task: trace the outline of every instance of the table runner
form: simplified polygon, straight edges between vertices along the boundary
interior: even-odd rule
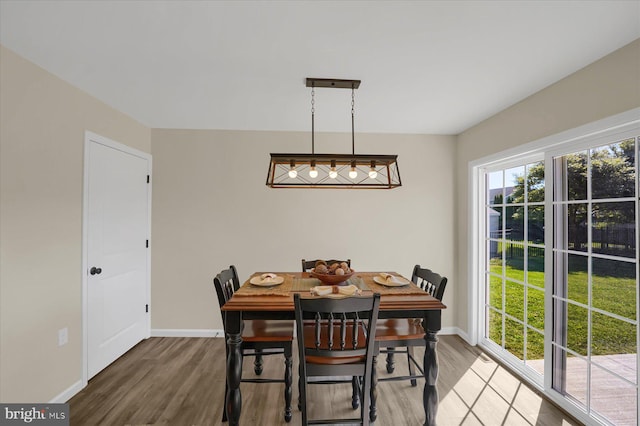
[[[301,274],[279,273],[278,275],[285,277],[282,284],[271,287],[265,287],[252,285],[248,281],[234,293],[239,296],[278,296],[287,297],[293,292],[304,292],[308,291],[315,286],[324,285],[321,281],[316,278],[306,276],[306,274]],[[378,284],[373,281],[373,277],[380,274],[373,272],[365,272],[363,273],[357,273],[346,281],[345,285],[354,285],[360,289],[379,293],[382,295],[423,295],[424,291],[411,282],[409,285],[400,287],[389,287]],[[261,273],[255,273],[250,278],[261,275]]]

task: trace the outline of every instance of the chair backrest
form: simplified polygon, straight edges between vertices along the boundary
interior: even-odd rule
[[[321,259],[312,260],[308,261],[304,259],[302,259],[302,272],[307,272],[311,269],[315,267],[316,263],[316,262]],[[350,259],[344,260],[337,260],[333,259],[329,260],[325,260],[328,266],[334,263],[339,263],[346,262],[349,267],[351,266],[351,261]]]
[[[447,278],[440,275],[428,269],[422,268],[418,264],[414,268],[412,276],[412,281],[421,288],[439,300],[442,301],[447,282]]]
[[[218,298],[219,304],[222,309],[225,303],[229,300],[236,290],[238,290],[240,286],[237,271],[234,265],[230,265],[229,269],[225,269],[215,276],[214,280],[214,284]]]
[[[375,341],[375,333],[380,301],[380,293],[365,297],[355,296],[341,299],[325,298],[302,298],[300,294],[296,292],[294,299],[297,336],[300,360],[305,360],[309,357],[322,358],[338,358],[365,357],[365,362],[370,363]],[[314,333],[304,332],[312,327]],[[327,364],[334,363],[328,360]],[[310,325],[309,319],[313,320]]]

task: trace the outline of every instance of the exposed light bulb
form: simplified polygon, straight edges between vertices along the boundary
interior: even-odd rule
[[[288,173],[288,174],[291,179],[295,179],[297,176],[297,172],[294,160],[291,160],[290,165],[290,169]]]
[[[329,176],[331,179],[335,179],[336,178],[338,174],[336,170],[336,162],[335,160],[331,160],[331,166],[329,174]]]
[[[376,163],[375,161],[371,161],[371,168],[368,174],[370,179],[375,179],[377,178]]]
[[[355,161],[351,161],[351,168],[349,172],[349,176],[352,180],[353,179],[357,178],[358,174],[356,168],[356,163]]]
[[[315,160],[312,160],[310,164],[310,168],[309,175],[311,178],[317,178],[318,174],[318,172],[316,169],[316,164]]]

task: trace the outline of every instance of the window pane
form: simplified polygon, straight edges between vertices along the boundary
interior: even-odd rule
[[[524,286],[521,284],[507,280],[505,284],[505,312],[510,315],[522,321],[524,320]]]
[[[489,305],[497,309],[498,310],[502,311],[502,278],[494,275],[489,275],[489,293],[488,297]]]
[[[544,292],[530,287],[527,290],[527,324],[542,331],[544,330]]]
[[[587,251],[588,232],[587,225],[587,209],[588,205],[584,203],[577,204],[554,204],[554,216],[557,221],[554,225],[555,234],[554,237],[554,248],[564,250]]]
[[[530,328],[527,328],[527,365],[531,367],[540,374],[544,374],[544,335]]]
[[[492,239],[500,239],[504,238],[503,231],[503,207],[498,207],[494,206],[487,209],[486,219],[487,221],[487,236]]]
[[[594,258],[592,265],[593,270],[592,285],[592,302],[594,307],[631,319],[636,319],[636,267],[634,263],[604,259]]]
[[[487,204],[503,204],[503,193],[504,189],[503,176],[503,171],[498,171],[487,174]]]
[[[568,259],[567,265],[568,269],[567,280],[567,298],[571,300],[585,304],[588,304],[588,257],[579,255],[573,255],[567,255]]]
[[[558,344],[566,347],[581,355],[587,355],[588,341],[588,312],[585,308],[566,302],[558,302],[559,310],[555,313],[558,321],[563,321],[559,324],[566,324],[564,331],[565,335],[555,336],[554,342]]]
[[[527,278],[527,282],[532,285],[542,288],[544,288],[544,248],[532,246],[528,246],[528,255]]]
[[[544,162],[538,162],[527,166],[527,190],[528,196],[527,198],[529,202],[540,202],[544,201],[545,188],[544,173]]]
[[[614,198],[633,197],[635,193],[635,170],[634,166],[635,156],[634,141],[631,139],[626,141],[597,148],[591,150],[592,198],[596,199],[607,198]]]
[[[636,329],[635,325],[597,312],[592,312],[592,355],[629,354],[636,354]]]
[[[515,244],[508,241],[506,243],[506,277],[516,280],[524,282],[524,244]]]
[[[503,274],[503,269],[502,248],[505,244],[501,241],[490,240],[488,243],[490,256],[489,261],[489,266],[488,270],[494,274],[502,276]]]
[[[524,239],[524,206],[508,206],[506,209],[506,224],[505,237],[507,240],[518,241],[522,242]]]
[[[528,206],[528,222],[527,226],[528,236],[528,242],[539,244],[544,244],[544,206]]]
[[[564,385],[565,393],[571,396],[577,402],[586,408],[587,394],[587,387],[588,367],[587,363],[583,358],[577,357],[565,351],[560,351],[565,362],[565,381]],[[554,384],[554,388],[561,391],[563,387],[559,384]]]
[[[502,314],[491,309],[489,309],[488,314],[488,321],[487,326],[488,328],[487,337],[491,340],[502,346]]]
[[[565,170],[564,174],[566,177],[563,187],[566,192],[562,194],[556,194],[556,200],[583,200],[587,199],[587,152],[582,152],[580,153],[571,154],[562,158]]]
[[[524,166],[517,167],[505,170],[505,203],[524,203],[524,174],[525,170]]]
[[[613,424],[620,425],[637,425],[637,395],[635,386],[606,371],[592,364],[591,371],[591,405],[592,409],[609,419]]]
[[[524,326],[516,321],[506,317],[505,320],[505,349],[520,359],[524,359]]]
[[[635,258],[636,254],[635,231],[635,212],[634,201],[628,202],[593,203],[592,233],[593,249],[593,253],[598,253],[624,257]]]

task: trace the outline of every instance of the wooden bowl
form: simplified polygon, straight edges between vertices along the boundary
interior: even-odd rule
[[[344,283],[352,276],[354,275],[355,271],[351,270],[351,272],[343,275],[323,274],[315,273],[313,270],[308,273],[313,277],[318,279],[326,285],[345,285]]]

